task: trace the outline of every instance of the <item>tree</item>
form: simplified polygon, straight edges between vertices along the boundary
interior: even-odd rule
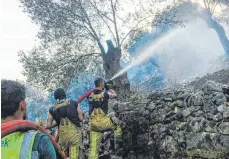
[[[203,0],[205,9],[203,13],[203,18],[206,22],[209,27],[215,30],[218,36],[223,48],[225,52],[225,54],[229,56],[229,38],[227,38],[225,31],[222,25],[218,22],[217,23],[217,18],[219,21],[220,17],[217,17],[217,15],[215,15],[215,11],[217,7],[220,7],[221,9],[221,17],[222,15],[224,19],[226,15],[228,19],[229,17],[229,11],[228,13],[229,5],[229,0]],[[227,20],[226,22],[228,22]]]
[[[34,48],[29,52],[29,56],[24,53],[23,51],[19,53],[21,59],[20,59],[23,64],[24,68],[24,73],[27,78],[27,82],[31,83],[31,84],[45,88],[46,90],[53,89],[56,87],[63,87],[67,89],[71,80],[75,78],[77,74],[85,70],[89,72],[95,72],[99,75],[104,76],[101,64],[101,58],[100,54],[96,53],[90,53],[88,54],[80,53],[80,50],[77,49],[72,51],[66,51],[71,49],[69,48],[64,51],[62,45],[61,48],[56,48],[57,51],[53,54],[51,58],[47,54],[45,49],[41,47]],[[52,53],[50,49],[50,54]]]
[[[220,22],[225,22],[229,25],[229,0],[216,0],[188,1],[184,0],[179,2],[179,4],[175,5],[171,8],[162,12],[156,16],[155,20],[157,21],[157,28],[159,29],[163,28],[165,32],[166,31],[174,27],[178,24],[182,26],[183,26],[187,23],[185,22],[191,21],[197,18],[201,18],[205,21],[209,28],[210,28],[214,29],[218,36],[226,55],[229,56],[229,40],[227,37],[224,29]],[[165,23],[164,22],[166,17],[171,17],[169,16],[174,16],[170,22],[169,25]],[[172,12],[174,14],[169,14]],[[204,3],[199,3],[202,2]]]
[[[126,54],[125,49],[125,43],[131,33],[141,28],[150,27],[152,18],[160,10],[154,7],[161,1],[152,1],[144,0],[132,1],[128,0],[124,1],[112,0],[107,1],[101,0],[72,0],[68,1],[60,0],[21,0],[25,12],[28,13],[33,21],[40,26],[40,30],[38,34],[39,39],[41,39],[41,46],[30,51],[28,56],[23,50],[20,54],[22,64],[23,63],[25,70],[24,72],[29,81],[39,83],[48,87],[52,82],[54,85],[62,84],[67,81],[66,78],[76,75],[77,71],[84,69],[93,69],[96,64],[102,63],[106,79],[109,79],[122,69],[119,62],[120,62],[121,56]],[[130,86],[126,74],[125,74],[114,81],[119,90],[129,90]],[[108,49],[107,54],[103,44],[108,36],[111,40],[106,41]],[[125,7],[134,8],[124,12]],[[74,65],[79,65],[82,67],[76,66]]]
[[[128,51],[130,52],[130,56],[134,56],[137,51],[143,48],[148,44],[148,45],[159,38],[165,33],[177,27],[185,27],[188,22],[192,22],[198,18],[203,18],[203,9],[204,5],[199,5],[201,4],[189,1],[179,1],[181,2],[168,8],[157,14],[152,23],[157,25],[152,25],[153,29],[151,32],[149,31],[140,30],[134,33],[128,44]],[[158,68],[157,63],[152,63],[152,62],[156,56],[153,56],[141,66],[137,66],[131,69],[128,73],[129,78],[132,85],[134,84],[138,86],[145,86],[146,84],[146,89],[143,90],[147,90],[147,88],[153,89],[156,85],[151,85],[155,83],[155,79],[149,75],[154,75],[154,77],[160,76],[160,73],[154,73],[157,71],[153,68]],[[227,22],[226,19],[229,18],[228,14],[224,14],[226,7],[222,10],[217,10],[221,12],[221,13],[217,21],[221,21],[223,20]],[[163,81],[166,79],[161,78],[157,78],[162,81],[157,81],[160,85],[158,86],[163,86]],[[157,57],[161,59],[166,59],[166,57],[161,56]],[[182,46],[178,46],[181,48],[182,50]],[[222,63],[222,59],[220,57]],[[165,72],[162,73],[166,74]],[[172,51],[172,49],[169,50]]]

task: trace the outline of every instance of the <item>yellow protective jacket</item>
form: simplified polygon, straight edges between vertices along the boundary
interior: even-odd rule
[[[30,130],[31,131],[23,132],[15,132],[6,136],[1,139],[1,158],[4,159],[31,159],[36,157],[32,155],[37,155],[32,153],[32,149],[35,137],[38,131]]]

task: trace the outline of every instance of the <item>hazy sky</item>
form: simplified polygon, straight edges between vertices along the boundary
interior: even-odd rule
[[[32,23],[30,19],[26,14],[22,12],[22,8],[19,7],[20,3],[19,0],[0,0],[0,51],[1,55],[0,58],[1,78],[8,79],[16,80],[17,79],[23,79],[23,76],[21,75],[22,67],[18,60],[17,52],[20,50],[30,50],[35,43],[35,39],[38,28],[35,24]]]

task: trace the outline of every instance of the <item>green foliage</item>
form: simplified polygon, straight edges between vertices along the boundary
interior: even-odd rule
[[[55,55],[48,58],[47,54],[45,54],[43,49],[35,48],[29,52],[29,55],[22,51],[19,55],[20,57],[20,61],[23,65],[24,69],[23,73],[27,78],[27,82],[28,82],[36,86],[42,87],[46,90],[51,89],[62,86],[62,87],[67,88],[68,85],[72,78],[76,76],[76,75],[84,70],[98,72],[98,74],[102,74],[102,60],[99,54],[93,53],[84,55],[79,53],[78,55],[72,51],[70,52],[55,53]]]
[[[27,52],[22,51],[19,53],[20,61],[24,67],[24,74],[30,83],[42,86],[46,89],[52,88],[60,85],[65,87],[69,84],[70,80],[80,72],[85,70],[89,71],[93,71],[101,73],[104,60],[104,56],[102,59],[98,57],[101,51],[97,44],[99,40],[103,45],[107,37],[113,41],[117,47],[124,51],[127,39],[131,38],[131,33],[143,28],[151,26],[152,17],[161,10],[157,9],[161,2],[160,0],[153,1],[147,0],[139,0],[135,1],[127,0],[123,1],[113,0],[106,1],[96,0],[77,0],[73,1],[57,0],[20,0],[24,10],[31,18],[33,22],[40,26],[38,37],[40,41],[40,45]],[[169,3],[170,6],[180,0],[177,0],[172,3]],[[125,10],[126,7],[135,9]]]

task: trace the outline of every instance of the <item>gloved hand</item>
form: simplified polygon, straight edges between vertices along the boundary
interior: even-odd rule
[[[105,88],[107,91],[111,88],[113,87],[113,82],[111,81],[109,81],[105,83]]]

